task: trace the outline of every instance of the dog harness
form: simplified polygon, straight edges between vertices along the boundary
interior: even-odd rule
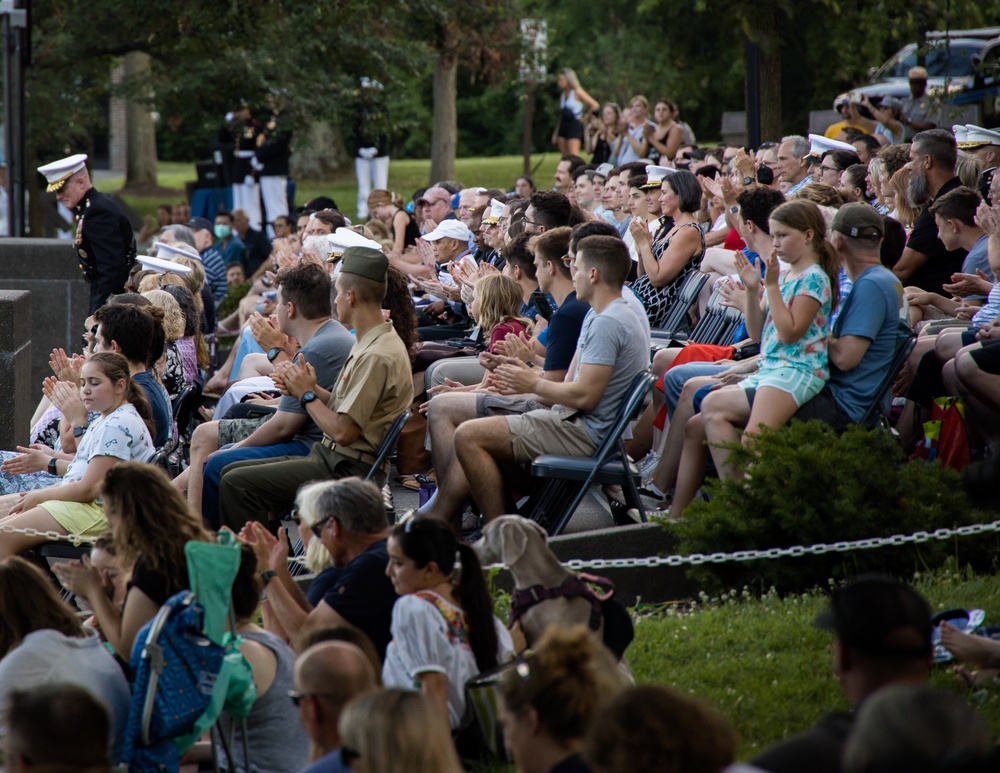
[[[597,630],[601,627],[602,613],[602,604],[613,596],[615,590],[614,583],[607,578],[582,573],[571,575],[558,587],[548,588],[541,585],[534,585],[527,588],[515,590],[511,598],[511,607],[508,628],[512,627],[525,612],[535,605],[544,601],[562,598],[585,598],[591,603],[591,612],[589,626],[591,630]]]

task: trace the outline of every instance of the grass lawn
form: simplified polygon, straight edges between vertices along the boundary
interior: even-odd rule
[[[520,156],[500,156],[502,157],[457,159],[455,178],[464,184],[511,190],[514,182],[521,172],[522,160]],[[316,196],[323,195],[331,196],[347,216],[355,215],[357,188],[352,169],[345,169],[343,173],[329,180],[297,180],[296,204],[300,204]],[[407,200],[417,188],[427,186],[430,168],[430,159],[392,160],[389,169],[389,188]],[[157,181],[162,186],[183,191],[186,182],[196,179],[195,164],[160,162]],[[542,156],[533,156],[532,163],[542,162],[534,176],[538,188],[551,187],[553,176],[559,157],[557,153],[552,152]],[[125,201],[141,216],[154,213],[162,198],[125,196]],[[100,189],[105,192],[118,191],[123,183],[122,177],[100,181]],[[174,201],[177,197],[162,202]]]
[[[747,760],[779,741],[807,729],[828,711],[848,707],[832,671],[831,634],[815,628],[811,622],[827,605],[827,593],[818,592],[781,599],[775,594],[759,599],[744,598],[735,590],[723,598],[703,599],[693,610],[641,609],[635,639],[628,657],[638,682],[666,684],[682,692],[700,696],[732,719],[741,737],[740,759]],[[944,569],[914,580],[915,586],[928,600],[934,612],[955,607],[985,609],[987,625],[1000,623],[1000,577],[967,577],[955,571]],[[1000,687],[972,694],[957,682],[946,666],[935,667],[933,685],[967,696],[981,712],[993,737],[1000,733]]]

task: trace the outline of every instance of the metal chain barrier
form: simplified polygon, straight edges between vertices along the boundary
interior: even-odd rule
[[[885,547],[924,543],[933,540],[943,541],[956,537],[965,537],[991,532],[1000,532],[1000,520],[989,523],[961,526],[953,529],[940,528],[931,532],[920,531],[907,535],[899,534],[881,538],[870,538],[830,543],[819,543],[808,546],[795,545],[790,547],[703,554],[677,555],[611,559],[572,559],[563,563],[565,567],[573,570],[627,568],[653,568],[663,566],[718,564],[790,557],[800,557],[874,549]],[[488,570],[506,568],[501,564],[484,567]]]
[[[72,534],[64,534],[54,531],[43,531],[28,527],[24,528],[19,528],[0,525],[0,532],[14,534],[18,534],[36,537],[42,537],[46,541],[70,542],[76,544],[86,544],[93,545],[96,541],[97,537]]]
[[[661,566],[674,566],[730,563],[789,557],[802,557],[924,543],[934,540],[940,541],[992,532],[1000,532],[1000,519],[989,523],[965,525],[953,529],[941,528],[931,531],[918,531],[908,535],[899,534],[890,536],[790,547],[703,554],[678,555],[609,559],[572,559],[562,564],[569,569],[655,568]],[[94,544],[96,537],[37,530],[32,528],[18,528],[0,525],[0,532],[42,537],[47,541],[64,541],[79,544]],[[304,556],[295,556],[288,559],[290,563],[304,563]],[[486,570],[506,568],[501,564],[486,566]]]

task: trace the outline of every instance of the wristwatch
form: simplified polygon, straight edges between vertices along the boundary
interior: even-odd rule
[[[282,347],[273,347],[268,350],[267,354],[267,358],[269,362],[273,363],[280,354],[285,352],[285,349]]]
[[[743,178],[743,185],[745,186],[750,185],[755,182],[755,178],[748,176],[747,176]]]
[[[57,468],[57,461],[58,461],[56,457],[52,457],[48,463],[47,469],[49,474],[54,475],[58,475]]]
[[[88,428],[86,425],[82,427],[73,427],[72,432],[74,438],[78,438],[83,436],[86,432]]]
[[[300,399],[300,404],[303,409],[307,409],[307,405],[317,399],[317,395],[311,390],[304,393]]]
[[[735,215],[739,213],[740,209],[739,205],[732,205],[728,210],[730,214]]]
[[[266,587],[270,580],[274,578],[277,574],[277,572],[273,570],[266,570],[260,573],[260,578],[262,585],[262,587]]]

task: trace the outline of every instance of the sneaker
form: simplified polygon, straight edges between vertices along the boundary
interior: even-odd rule
[[[481,519],[480,515],[474,513],[468,509],[462,514],[461,527],[462,534],[473,533],[480,529],[481,525]]]
[[[660,454],[654,451],[650,451],[645,457],[636,464],[637,469],[643,479],[651,478],[661,458]]]
[[[672,515],[669,507],[653,511],[647,510],[647,517],[650,521],[654,522],[672,524],[679,523],[682,519],[681,517]]]
[[[408,520],[419,517],[415,508],[410,510],[406,511],[397,517],[395,521],[396,524],[405,524]]]

